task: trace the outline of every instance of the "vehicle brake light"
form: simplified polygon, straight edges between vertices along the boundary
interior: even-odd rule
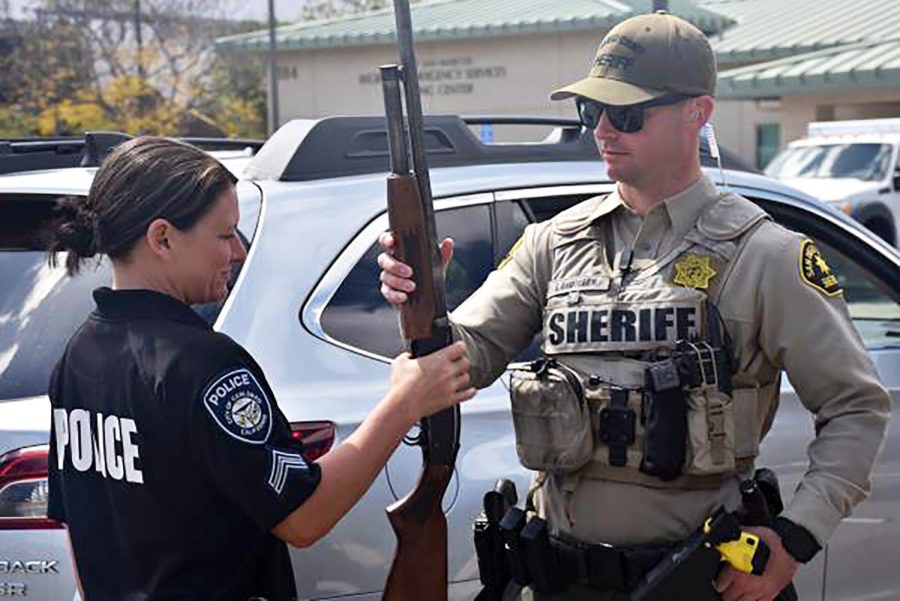
[[[49,488],[47,476],[49,445],[41,445],[15,450],[0,456],[0,530],[41,529],[62,529],[62,524],[47,517],[47,509]]]
[[[329,421],[314,421],[310,422],[297,422],[290,425],[293,438],[302,442],[304,446],[304,455],[308,461],[314,461],[327,453],[334,443],[336,429],[334,423]]]

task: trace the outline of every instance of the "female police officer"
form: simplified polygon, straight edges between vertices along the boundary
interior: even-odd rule
[[[471,398],[467,361],[459,344],[417,361],[402,355],[393,362],[390,391],[362,424],[340,447],[313,463],[306,460],[259,366],[239,344],[210,328],[188,305],[222,300],[232,267],[247,256],[236,231],[239,215],[234,178],[215,158],[189,145],[161,138],[137,138],[118,147],[98,169],[87,199],[64,199],[50,255],[67,250],[66,267],[74,275],[86,258],[100,252],[111,258],[114,286],[93,292],[97,307],[69,343],[51,379],[50,396],[53,409],[50,461],[50,515],[67,524],[86,601],[145,599],[287,600],[296,596],[286,545],[308,546],[320,538],[360,499],[405,432],[422,416]]]

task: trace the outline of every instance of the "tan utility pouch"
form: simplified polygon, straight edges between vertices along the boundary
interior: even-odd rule
[[[703,386],[689,390],[685,393],[688,409],[688,447],[685,473],[695,475],[716,474],[735,470],[735,427],[733,402],[730,396],[723,393],[715,386]]]
[[[593,438],[590,418],[580,378],[576,372],[552,359],[541,359],[532,363],[529,369],[513,370],[511,378],[512,411],[517,451],[521,462],[526,468],[556,474],[563,474],[578,470],[590,460],[593,452]]]

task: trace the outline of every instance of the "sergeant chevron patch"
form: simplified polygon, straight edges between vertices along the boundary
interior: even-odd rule
[[[842,293],[837,277],[827,264],[824,258],[813,242],[807,239],[801,243],[800,262],[800,272],[801,280],[809,286],[828,296],[834,297]]]
[[[306,461],[298,454],[288,453],[276,450],[272,450],[272,466],[268,482],[269,486],[278,494],[281,494],[287,479],[288,474],[291,469],[305,470],[308,469]]]

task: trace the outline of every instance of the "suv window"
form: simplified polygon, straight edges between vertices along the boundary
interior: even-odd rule
[[[896,345],[900,334],[900,305],[887,294],[873,277],[858,263],[822,241],[815,240],[816,246],[824,256],[829,266],[836,275],[843,291],[852,321],[860,334],[866,347],[872,349]]]
[[[64,257],[60,257],[60,266],[49,267],[39,233],[51,218],[55,198],[43,195],[0,196],[0,242],[0,306],[0,401],[41,395],[46,393],[51,371],[68,341],[93,308],[92,289],[110,284],[112,278],[108,260],[103,259],[83,269],[78,276],[70,278],[65,276]],[[237,185],[242,218],[237,229],[247,243],[252,239],[258,222],[261,199],[259,189],[254,185],[242,182]],[[209,323],[213,323],[221,308],[221,302],[194,307]]]
[[[824,144],[812,146],[798,146],[786,148],[774,158],[765,171],[767,175],[780,178],[853,178],[865,181],[879,181],[884,178],[889,164],[892,148],[889,144],[866,143],[849,143],[847,144]]]
[[[399,313],[385,301],[380,293],[379,268],[376,261],[381,249],[375,241],[339,286],[321,317],[321,326],[328,335],[341,342],[386,357],[392,357],[403,351],[404,344],[399,332]],[[493,251],[490,208],[484,204],[440,211],[435,214],[437,231],[440,238],[449,237],[454,238],[455,246],[453,259],[447,270],[446,283],[448,310],[453,310],[481,284],[493,267]]]

